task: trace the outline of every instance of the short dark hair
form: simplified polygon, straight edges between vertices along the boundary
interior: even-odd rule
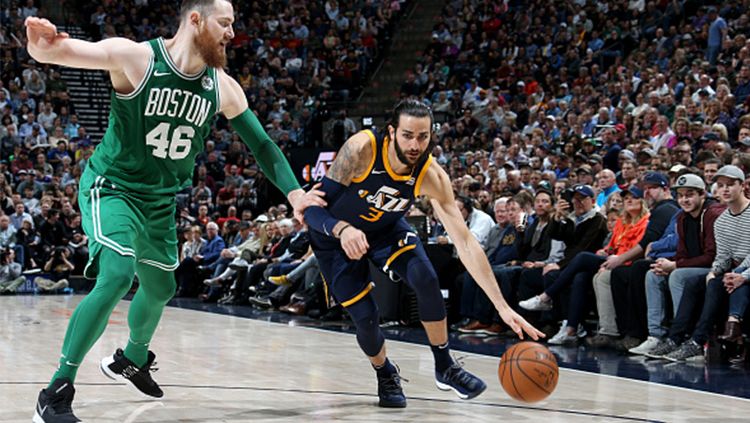
[[[534,196],[534,200],[535,199],[541,194],[547,194],[550,199],[552,204],[554,205],[556,200],[555,197],[551,191],[543,188],[537,190]]]
[[[718,158],[714,156],[707,159],[703,162],[704,166],[707,164],[715,164],[719,167],[723,166],[723,162]]]
[[[420,101],[412,99],[406,99],[397,103],[393,110],[389,124],[395,128],[398,128],[398,124],[401,116],[405,115],[419,118],[424,117],[429,117],[430,121],[430,127],[431,129],[434,120],[432,110],[427,105]]]

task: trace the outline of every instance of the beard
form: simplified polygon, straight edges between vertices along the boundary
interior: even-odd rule
[[[398,159],[412,169],[413,169],[420,163],[426,160],[432,150],[434,143],[431,141],[423,152],[416,157],[418,158],[411,160],[401,148],[397,140],[397,137],[394,131],[394,140],[393,140],[396,153]],[[409,151],[409,153],[413,153],[413,151]]]
[[[194,38],[195,44],[202,59],[209,67],[218,68],[226,68],[227,60],[225,49],[217,42],[213,40],[208,32],[201,28]]]

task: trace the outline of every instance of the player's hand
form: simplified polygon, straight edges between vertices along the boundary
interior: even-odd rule
[[[25,21],[28,43],[29,47],[33,50],[42,51],[55,47],[60,41],[69,37],[68,33],[58,33],[55,25],[46,19],[34,17],[27,17]]]
[[[511,330],[517,334],[520,339],[524,339],[524,333],[528,334],[534,341],[545,337],[544,333],[537,329],[518,314],[514,310],[507,306],[498,308],[499,315],[505,323],[509,326]]]
[[[348,226],[344,228],[340,234],[340,239],[342,247],[350,259],[355,260],[359,260],[366,254],[369,247],[365,234],[360,230],[352,226]]]
[[[314,206],[326,207],[328,203],[324,200],[325,192],[318,189],[322,184],[317,182],[309,191],[305,192],[301,189],[290,191],[287,197],[294,210],[294,216],[300,223],[304,223],[304,212],[307,207]]]

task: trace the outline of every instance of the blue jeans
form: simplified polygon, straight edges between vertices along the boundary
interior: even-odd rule
[[[317,258],[313,254],[301,263],[294,269],[287,274],[287,279],[291,281],[295,282],[299,279],[305,277],[308,269],[313,268],[317,268],[318,264]]]
[[[661,338],[668,334],[668,328],[665,324],[665,317],[667,305],[667,286],[671,294],[673,315],[676,315],[687,279],[699,278],[703,280],[710,270],[709,268],[682,268],[673,270],[668,277],[655,275],[651,270],[646,274],[646,289],[648,330],[649,335]]]
[[[214,262],[206,267],[213,269],[212,277],[215,278],[222,274],[227,269],[229,264],[234,259],[229,259],[221,257]]]

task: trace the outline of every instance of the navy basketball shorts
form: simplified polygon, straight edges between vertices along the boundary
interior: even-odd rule
[[[348,307],[354,304],[366,296],[374,286],[373,278],[370,274],[368,259],[385,272],[394,280],[400,279],[408,283],[407,276],[407,265],[415,255],[426,263],[430,263],[423,246],[417,235],[405,221],[400,220],[390,229],[374,234],[367,234],[369,247],[367,255],[361,259],[356,261],[349,259],[342,247],[339,240],[320,233],[314,230],[310,231],[311,244],[329,293],[344,307]]]

